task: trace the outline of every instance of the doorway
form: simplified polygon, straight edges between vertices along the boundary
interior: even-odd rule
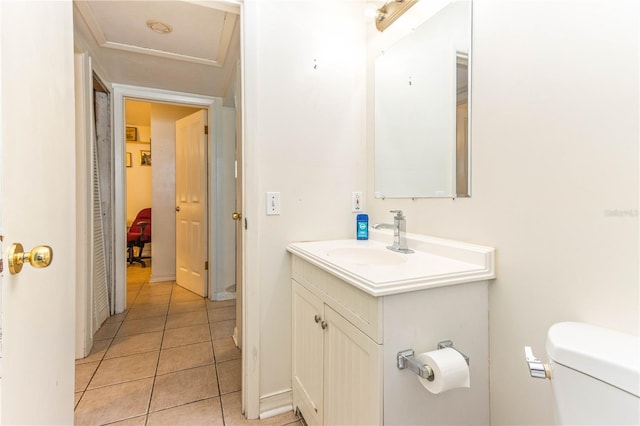
[[[230,126],[222,126],[224,115],[230,108],[223,107],[221,99],[212,97],[174,92],[163,90],[113,84],[114,134],[124,136],[114,138],[115,185],[116,200],[125,200],[126,175],[125,116],[125,101],[132,100],[161,104],[202,109],[207,111],[207,123],[209,130],[209,149],[207,153],[207,161],[209,165],[208,187],[207,191],[209,210],[208,218],[210,224],[207,234],[207,249],[209,254],[208,287],[210,293],[214,283],[223,282],[227,269],[224,264],[225,256],[224,238],[225,234],[221,229],[225,229],[224,224],[229,223],[235,236],[235,229],[228,215],[223,210],[223,203],[219,202],[225,187],[223,178],[226,168],[218,166],[220,158],[229,158],[222,141],[223,127],[227,131],[231,128],[235,132],[235,125],[233,121]],[[124,312],[126,306],[126,248],[125,233],[116,233],[116,313]],[[116,208],[115,215],[116,229],[126,229],[126,205],[123,203]],[[155,141],[152,135],[151,139],[152,151],[152,170],[156,163],[160,150],[154,149]],[[165,281],[176,278],[152,271],[152,280]],[[170,202],[170,214],[175,216],[175,197]],[[232,182],[231,191],[235,195],[235,182]],[[229,167],[233,170],[235,158],[233,158]],[[154,242],[157,247],[159,242],[154,237]],[[155,195],[153,204],[158,203]],[[235,157],[235,144],[232,153]],[[170,244],[171,248],[176,244]],[[213,200],[217,201],[214,205]]]
[[[128,79],[123,76],[124,71],[132,72],[136,65],[132,62],[123,67],[119,61],[111,61],[111,57],[102,53],[108,48],[94,43],[93,34],[79,10],[84,3],[80,2],[74,8],[74,23],[78,31],[75,41],[79,50],[92,53],[91,57],[101,76],[111,76],[110,81],[133,82],[128,84],[111,83],[114,127],[113,126],[114,142],[113,163],[115,216],[114,223],[115,247],[119,249],[115,259],[116,312],[122,312],[126,307],[126,252],[121,248],[126,247],[125,232],[127,225],[125,193],[126,175],[126,151],[124,136],[126,132],[125,108],[124,103],[126,99],[194,107],[206,109],[208,113],[208,126],[214,133],[210,134],[210,149],[206,158],[209,166],[208,200],[217,200],[225,196],[219,184],[222,174],[229,173],[234,176],[234,164],[229,168],[220,169],[218,162],[224,148],[212,142],[219,137],[215,124],[220,121],[225,109],[222,104],[222,99],[193,93],[221,93],[217,90],[201,90],[192,84],[191,78],[187,77],[188,84],[158,83],[159,79],[169,76],[179,83],[184,82],[184,76],[191,76],[192,72],[184,71],[188,64],[180,64],[181,72],[172,72],[163,59],[157,65],[153,56],[143,56],[136,64],[145,64],[137,79]],[[214,290],[222,284],[222,289],[231,288],[235,282],[227,282],[219,265],[228,263],[235,264],[235,250],[224,250],[223,236],[217,231],[228,222],[234,227],[229,218],[233,210],[225,211],[218,204],[210,206],[207,236],[209,271],[209,297],[224,297],[224,295],[217,296]],[[230,81],[240,85],[239,66],[236,74],[227,72],[221,77],[215,67],[207,75],[206,82],[216,82],[214,86]],[[239,5],[229,5],[224,7],[230,14],[224,21],[227,27],[239,16],[240,9]],[[240,98],[233,89],[224,94],[227,103],[235,98],[235,105],[240,104]],[[159,262],[153,260],[153,280],[173,279],[160,275],[158,270]],[[228,63],[235,63],[234,49],[239,50],[239,42],[228,50]],[[156,172],[158,150],[152,150],[152,173]],[[138,86],[134,84],[156,87],[177,87],[174,91]],[[152,244],[152,255],[157,260],[157,253],[153,248],[158,243],[154,240]],[[170,211],[175,213],[176,205],[172,203]],[[136,155],[132,154],[132,162],[137,161]],[[238,75],[237,79],[229,74]],[[235,131],[235,125],[229,129]],[[242,287],[240,281],[236,287]],[[89,23],[97,23],[89,19]],[[124,6],[130,3],[122,2]],[[151,143],[155,145],[153,137]]]
[[[126,229],[126,151],[126,102],[131,101],[145,102],[154,105],[179,107],[207,111],[208,147],[206,154],[208,167],[207,188],[209,225],[206,240],[209,268],[207,288],[211,300],[223,301],[235,298],[231,286],[242,289],[242,282],[236,282],[236,224],[232,221],[230,212],[235,211],[237,170],[236,165],[236,145],[242,142],[236,138],[236,108],[224,107],[220,98],[216,98],[147,88],[113,84],[114,135],[123,135],[114,137],[116,220],[116,229]],[[116,253],[116,313],[124,312],[128,303],[126,296],[127,273],[125,251]],[[160,262],[157,253],[161,244],[154,234],[152,246],[153,264],[150,282],[176,280],[175,273],[167,275],[158,270]],[[150,129],[150,136],[152,173],[162,173],[159,169],[159,141]],[[163,205],[162,209],[175,216],[175,197]],[[116,246],[123,248],[126,244],[124,232],[116,232]],[[235,311],[242,315],[241,299],[236,298]],[[157,196],[152,195],[153,210],[160,210]],[[236,345],[240,347],[238,336],[241,330],[234,330]],[[175,250],[169,263],[175,265]],[[175,249],[175,239],[167,246]]]
[[[181,212],[176,212],[176,185],[180,183],[183,169],[175,154],[182,151],[176,148],[176,123],[196,113],[205,114],[206,110],[196,107],[138,100],[125,99],[125,116],[126,138],[125,147],[126,183],[126,210],[127,230],[134,221],[138,214],[145,209],[151,209],[150,226],[152,230],[151,241],[146,243],[140,259],[136,259],[140,247],[132,247],[134,258],[133,262],[129,258],[127,268],[150,266],[151,270],[149,281],[153,283],[172,281],[176,281],[176,260],[182,249],[182,245],[177,249],[179,230],[176,226],[176,218]],[[205,158],[192,161],[188,166],[193,175],[207,177],[207,164]],[[199,186],[203,188],[198,200],[206,204],[208,191],[206,179],[202,179]],[[200,256],[206,256],[206,246],[197,248]],[[206,149],[202,146],[203,152],[206,158]],[[199,290],[198,295],[206,296]],[[206,229],[206,219],[202,225]],[[186,284],[179,281],[180,286]]]

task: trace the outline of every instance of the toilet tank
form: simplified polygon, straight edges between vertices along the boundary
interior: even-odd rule
[[[640,340],[635,336],[583,323],[564,322],[553,325],[548,331],[546,348],[550,359],[552,388],[554,396],[556,423],[560,425],[640,425]]]

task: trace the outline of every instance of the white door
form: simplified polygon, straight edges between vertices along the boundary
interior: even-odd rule
[[[207,155],[206,151],[207,141],[205,132],[206,116],[206,111],[201,110],[176,122],[176,280],[177,284],[203,297],[207,296],[206,279],[207,273],[205,264],[207,260]]]
[[[2,220],[0,231],[4,236],[2,247],[3,272],[1,278],[2,305],[1,310],[2,341],[0,390],[1,394],[0,419],[1,424],[73,424],[74,382],[76,253],[75,208],[75,139],[72,1],[56,2],[37,2],[0,2],[0,100],[0,159],[1,181],[0,203]],[[53,259],[49,268],[35,269],[27,263],[19,274],[11,274],[8,269],[8,251],[13,243],[22,243],[27,251],[42,243],[53,247]]]

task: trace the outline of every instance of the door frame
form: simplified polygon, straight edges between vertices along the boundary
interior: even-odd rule
[[[126,173],[124,156],[126,150],[125,143],[125,100],[130,99],[148,102],[179,105],[205,109],[207,113],[207,122],[210,129],[214,129],[218,118],[218,112],[222,105],[222,100],[218,98],[194,94],[143,87],[118,84],[114,83],[113,88],[114,165],[115,179],[114,185],[115,193],[115,247],[122,247],[122,251],[116,248],[115,259],[116,313],[122,313],[126,308],[126,240]],[[216,208],[212,208],[212,200],[216,199],[216,185],[211,183],[217,181],[216,158],[215,142],[216,132],[211,131],[207,140],[207,154],[208,176],[207,187],[209,224],[215,223],[220,213]],[[217,270],[216,260],[217,238],[215,226],[209,226],[207,232],[209,256],[209,271]],[[207,289],[211,290],[212,282],[215,278],[215,274],[207,274]]]

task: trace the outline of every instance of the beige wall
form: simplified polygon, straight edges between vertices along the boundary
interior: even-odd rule
[[[497,279],[490,284],[491,416],[493,425],[554,424],[550,382],[530,379],[524,360],[523,345],[532,345],[538,356],[545,358],[545,338],[548,327],[557,321],[582,321],[639,334],[638,217],[638,114],[638,6],[630,1],[554,2],[474,0],[474,16],[472,112],[472,199],[373,200],[372,141],[369,137],[368,207],[373,221],[390,221],[389,208],[402,208],[407,215],[407,230],[496,247],[497,251]],[[616,210],[632,213],[624,217],[610,214]]]
[[[126,180],[127,184],[126,189],[126,212],[127,226],[129,226],[140,210],[151,207],[152,199],[152,167],[141,165],[141,150],[150,151],[151,147],[150,143],[151,139],[151,103],[147,102],[131,100],[125,100],[125,122],[127,127],[135,127],[137,132],[137,138],[135,142],[126,142],[125,148],[126,152],[125,157],[131,154],[131,167],[126,167]]]
[[[131,167],[126,167],[127,191],[126,203],[127,207],[127,225],[130,225],[141,209],[152,207],[152,166],[141,165],[141,151],[151,151],[151,147],[147,139],[147,143],[127,142],[125,147],[126,151],[126,155],[131,155]]]
[[[245,332],[259,340],[258,346],[243,347],[249,361],[244,373],[252,374],[259,369],[260,397],[289,391],[291,387],[291,301],[290,260],[285,250],[288,242],[295,241],[352,237],[355,232],[355,217],[351,210],[351,193],[365,186],[365,126],[364,115],[365,83],[365,19],[362,3],[338,1],[322,2],[261,1],[245,3],[244,57],[245,129],[245,212],[248,223],[246,234],[246,299],[250,310]],[[265,216],[265,195],[267,191],[281,191],[282,215]]]

